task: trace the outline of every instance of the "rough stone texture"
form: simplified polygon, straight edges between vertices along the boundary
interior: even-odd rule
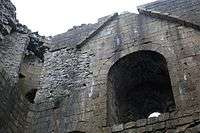
[[[29,31],[25,27],[21,26],[21,30],[17,30],[4,36],[2,41],[0,41],[0,51],[2,71],[0,71],[0,98],[1,102],[0,107],[1,132],[28,133],[66,133],[74,133],[78,132],[95,133],[93,132],[102,133],[119,132],[123,133],[142,132],[195,132],[199,132],[200,128],[200,100],[199,96],[200,78],[200,38],[199,40],[200,33],[198,25],[200,19],[197,15],[200,8],[197,0],[163,0],[139,7],[140,14],[127,13],[119,15],[115,14],[102,18],[95,24],[83,25],[79,27],[75,27],[67,32],[56,36],[51,39],[49,44],[43,44],[51,49],[44,56],[44,60],[42,60],[32,51],[26,49],[27,45],[40,43],[29,43],[30,35]],[[165,58],[169,74],[171,85],[171,89],[176,106],[175,110],[171,110],[163,111],[159,117],[136,119],[135,121],[117,121],[120,115],[117,115],[118,109],[114,100],[116,95],[122,95],[113,87],[109,87],[108,83],[109,73],[113,73],[112,68],[114,65],[120,71],[122,66],[117,63],[122,60],[126,63],[127,71],[132,62],[125,60],[127,57],[139,51],[152,51],[160,54]],[[36,96],[31,92],[31,103],[26,100],[26,93],[35,88],[37,91]],[[158,70],[151,67],[152,73],[156,73],[155,77],[160,74]],[[122,83],[118,77],[114,84]],[[144,66],[141,61],[138,68]],[[165,100],[160,100],[161,105]],[[167,74],[161,72],[161,76]],[[18,82],[18,86],[12,85]],[[119,76],[114,76],[112,80]],[[146,84],[143,80],[141,84]],[[160,85],[159,89],[164,89]],[[4,6],[5,2],[0,4]],[[175,18],[174,14],[179,16]],[[124,92],[129,89],[123,89]],[[110,101],[113,105],[109,105]],[[158,60],[156,58],[151,60]]]
[[[1,0],[0,3],[0,28],[1,26],[0,31],[0,40],[2,40],[4,36],[10,34],[10,33],[13,27],[14,29],[16,25],[16,23],[17,23],[15,10],[16,10],[13,4],[9,1],[5,0]]]
[[[29,39],[26,35],[18,33],[13,33],[10,35],[5,36],[3,40],[0,43],[0,62],[2,66],[3,66],[5,70],[13,80],[16,84],[17,82],[18,76],[20,64],[23,57],[23,54],[25,50],[28,43]]]
[[[21,64],[21,60],[23,59],[24,52],[29,41],[29,39],[27,35],[26,34],[22,34],[13,30],[16,25],[13,25],[14,21],[16,21],[15,16],[15,8],[10,1],[6,1],[2,0],[0,2],[0,14],[2,14],[0,17],[1,22],[0,23],[0,78],[0,102],[1,100],[0,109],[0,132],[2,133],[23,132],[25,128],[30,124],[26,121],[27,117],[28,107],[29,106],[22,95],[21,90],[19,90],[17,86],[19,77],[19,69]]]
[[[102,28],[111,20],[112,20],[113,16],[115,16],[115,14],[113,15],[111,15],[103,17],[98,19],[98,23],[92,24],[83,24],[80,26],[75,26],[71,29],[70,29],[65,33],[60,34],[53,37],[52,38],[51,40],[52,42],[50,46],[50,51],[56,51],[61,49],[66,48],[74,47],[81,44],[81,43],[89,38],[90,38],[96,35],[97,31],[98,31]]]
[[[27,91],[35,86],[37,82],[30,82],[31,81],[40,81],[40,78],[36,78],[42,73],[40,72],[36,73],[42,68],[42,65],[37,65],[36,69],[31,69],[31,67],[26,67],[24,70],[24,57],[25,53],[30,54],[29,50],[26,50],[28,45],[32,45],[29,41],[31,37],[28,35],[30,31],[24,26],[19,23],[16,19],[15,8],[11,2],[7,0],[1,0],[0,3],[0,102],[1,100],[0,109],[0,133],[11,133],[15,132],[19,133],[26,132],[25,130],[29,127],[30,123],[31,115],[26,115],[32,110],[30,104],[26,98],[25,100],[25,95]],[[29,86],[21,87],[20,78],[20,72],[25,71],[29,71],[31,70],[35,70],[33,75],[29,75]],[[27,62],[31,62],[34,63],[30,58]],[[33,65],[28,64],[31,66]]]
[[[69,30],[65,33],[60,34],[53,37],[52,40],[52,48],[51,48],[52,50],[65,47],[72,47],[72,46],[77,44],[86,37],[93,31],[97,28],[98,24],[87,24],[89,25],[84,24],[80,26],[75,26],[71,29]]]
[[[196,0],[164,0],[160,1],[157,1],[141,6],[138,7],[139,11],[139,12],[149,14],[149,15],[156,14],[159,16],[160,13],[160,17],[163,15],[170,16],[168,17],[176,18],[180,20],[188,22],[192,24],[200,26],[200,22],[199,17],[195,17],[198,16],[199,16],[200,12],[199,9],[200,1]]]

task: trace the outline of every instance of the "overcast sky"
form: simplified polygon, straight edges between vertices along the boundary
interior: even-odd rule
[[[78,25],[90,23],[94,23],[96,22],[98,18],[117,12],[120,13],[124,11],[127,11],[137,13],[137,11],[136,6],[151,2],[156,0],[11,0],[15,5],[17,9],[17,17],[20,21],[21,23],[26,25],[33,31],[39,31],[40,34],[48,36],[57,34],[65,32],[70,28],[71,28],[75,25]]]

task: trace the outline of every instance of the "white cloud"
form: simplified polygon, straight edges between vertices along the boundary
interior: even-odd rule
[[[12,0],[12,1],[15,5],[17,9],[17,17],[20,21],[22,23],[27,25],[30,29],[34,31],[38,31],[38,29],[41,34],[49,35],[53,35],[65,32],[70,28],[74,26],[75,25],[79,25],[83,23],[94,23],[96,22],[98,18],[111,14],[115,12],[121,12],[126,11],[133,12],[137,12],[136,6],[154,1],[156,0]]]

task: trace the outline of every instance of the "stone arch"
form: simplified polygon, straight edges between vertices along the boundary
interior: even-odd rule
[[[140,119],[148,118],[149,115],[154,112],[158,112],[162,113],[169,112],[175,109],[175,104],[169,75],[168,71],[167,64],[165,57],[161,54],[157,52],[148,50],[139,50],[141,51],[134,52],[123,57],[118,60],[113,64],[109,70],[107,78],[107,82],[108,110],[108,124],[123,123]]]
[[[112,53],[109,54],[111,55],[109,58],[108,56],[106,61],[102,63],[102,65],[98,71],[98,74],[107,74],[104,68],[104,66],[109,69],[112,65],[120,59],[130,54],[138,51],[142,51],[144,50],[149,51],[153,51],[161,54],[166,60],[167,63],[169,61],[167,61],[169,57],[170,57],[170,58],[174,56],[175,58],[175,54],[172,46],[166,46],[156,42],[150,42],[152,43],[145,44],[141,44],[141,46],[139,45],[134,45],[118,51],[116,53],[116,51]],[[116,59],[115,54],[119,56]],[[107,67],[110,66],[109,68]],[[173,78],[172,76],[171,78]]]

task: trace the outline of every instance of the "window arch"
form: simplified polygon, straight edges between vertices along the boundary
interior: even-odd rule
[[[143,51],[138,51],[130,54],[118,60],[110,69],[108,73],[107,88],[108,86],[108,123],[110,124],[119,123],[123,123],[140,119],[148,118],[149,115],[154,112],[161,112],[159,113],[169,112],[175,109],[175,104],[172,91],[170,79],[168,71],[166,59],[160,54],[156,52],[147,50],[141,50]]]

